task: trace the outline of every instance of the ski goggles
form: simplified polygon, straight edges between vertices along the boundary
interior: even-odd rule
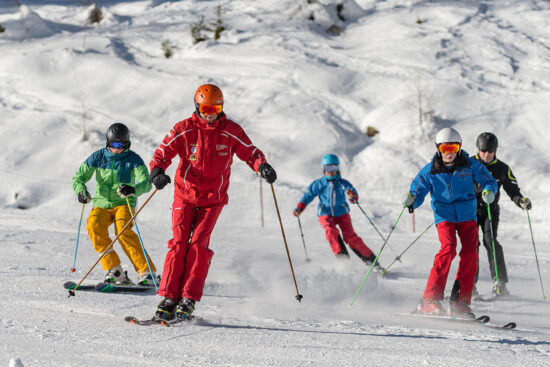
[[[494,153],[495,151],[496,150],[483,149],[478,150],[483,153]]]
[[[213,105],[203,104],[199,104],[198,109],[201,114],[208,115],[213,115],[213,114],[217,115],[221,113],[223,108],[223,105]]]
[[[111,141],[110,143],[109,141],[109,147],[116,149],[122,149],[124,147],[124,143],[122,142],[115,141]]]
[[[439,152],[445,154],[454,153],[458,153],[460,149],[461,145],[458,143],[440,143],[438,147]]]
[[[339,168],[338,165],[328,164],[330,165],[324,165],[323,168],[323,172],[338,172]]]

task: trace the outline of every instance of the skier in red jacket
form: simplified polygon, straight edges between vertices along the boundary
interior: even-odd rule
[[[240,125],[228,119],[223,111],[223,94],[218,86],[211,84],[204,84],[197,89],[194,99],[196,110],[191,117],[177,123],[163,140],[156,150],[150,163],[152,183],[159,191],[172,181],[165,173],[175,156],[179,154],[180,161],[175,174],[175,184],[172,220],[173,238],[169,241],[159,293],[164,298],[157,307],[156,317],[168,320],[175,318],[182,319],[189,318],[194,310],[196,302],[200,301],[211,260],[214,252],[209,249],[210,236],[224,205],[228,203],[228,193],[230,171],[234,153],[271,185],[277,178],[275,170],[267,163],[263,153],[255,147]]]

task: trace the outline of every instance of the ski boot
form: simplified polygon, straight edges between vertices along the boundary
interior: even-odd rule
[[[421,314],[434,315],[443,315],[444,311],[442,306],[439,300],[429,298],[427,299],[422,299],[420,303],[417,307],[417,313]]]
[[[386,270],[380,265],[378,261],[377,260],[373,267],[373,272],[378,273],[385,274],[386,272]],[[376,257],[374,254],[370,254],[372,255],[367,258],[363,258],[364,263],[369,267],[371,266],[374,261],[375,261]]]
[[[140,275],[139,274],[139,279],[137,284],[141,286],[153,287],[155,286],[155,282],[153,281],[153,276],[152,278],[151,273],[147,272]],[[153,273],[155,278],[154,279],[155,280],[157,285],[158,285],[160,281],[160,277]]]
[[[177,319],[190,319],[195,307],[195,301],[190,299],[184,298],[182,298],[177,305],[174,312],[174,317]]]
[[[131,284],[131,282],[127,275],[127,271],[123,271],[123,270],[120,265],[119,265],[107,271],[104,282],[106,283],[121,284]]]
[[[168,298],[164,298],[158,305],[155,313],[155,317],[159,319],[166,320],[172,320],[174,317],[174,310],[176,307],[178,303],[178,301],[173,299]]]
[[[468,319],[469,318],[474,318],[474,315],[471,309],[467,303],[463,301],[456,300],[450,302],[450,307],[448,311],[449,316],[455,316]]]
[[[501,296],[502,297],[510,296],[510,294],[509,290],[508,290],[505,282],[500,282],[500,286],[501,287],[498,287],[496,282],[495,281],[492,291],[492,296],[497,297]],[[500,294],[497,293],[498,288],[500,288]]]

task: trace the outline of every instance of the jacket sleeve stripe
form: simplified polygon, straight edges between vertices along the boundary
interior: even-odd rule
[[[192,129],[187,129],[189,130],[184,131],[181,133],[177,135],[167,143],[161,142],[161,145],[168,146],[176,139],[186,133],[190,131],[192,131]]]
[[[241,140],[234,135],[229,133],[225,130],[224,129],[224,133],[225,133],[230,136],[237,140],[238,141],[243,145],[248,148],[249,147],[253,146],[252,141],[250,144],[246,144]],[[255,151],[257,148],[254,150]]]

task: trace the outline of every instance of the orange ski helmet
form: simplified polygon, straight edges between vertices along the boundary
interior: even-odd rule
[[[196,105],[202,104],[215,105],[223,105],[224,101],[223,95],[221,89],[217,86],[213,84],[204,84],[197,89],[195,93],[194,100]]]

